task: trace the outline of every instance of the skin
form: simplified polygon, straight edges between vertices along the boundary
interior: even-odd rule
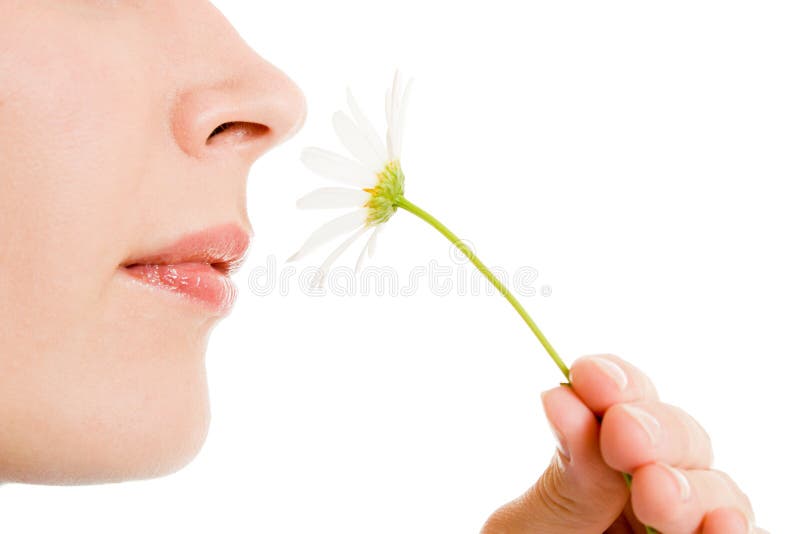
[[[565,534],[606,533],[610,534],[645,533],[644,523],[665,534],[741,534],[766,531],[753,528],[754,515],[749,500],[728,475],[711,468],[713,458],[710,437],[693,417],[677,407],[661,402],[652,381],[632,365],[613,355],[598,355],[579,358],[571,368],[571,387],[561,386],[542,393],[544,409],[556,437],[558,448],[549,467],[532,488],[494,513],[482,528],[482,534],[508,534],[542,532]],[[632,487],[628,490],[620,472],[633,474]],[[686,494],[681,493],[680,477],[687,481]]]
[[[127,261],[172,243],[184,234],[231,222],[250,231],[245,206],[246,177],[256,159],[294,134],[304,122],[307,107],[302,93],[288,77],[256,54],[212,5],[204,0],[0,0],[0,229],[0,423],[0,482],[83,484],[150,478],[174,472],[188,463],[201,448],[210,422],[204,359],[207,337],[219,318],[186,301],[131,285],[119,269]],[[660,402],[648,378],[617,357],[604,356],[605,367],[595,357],[578,360],[573,367],[573,388],[560,387],[543,393],[544,410],[563,443],[547,471],[528,493],[497,511],[485,524],[482,533],[553,532],[643,532],[641,520],[666,533],[738,533],[754,518],[748,500],[728,477],[711,469],[711,449],[707,434],[686,412]],[[660,422],[658,441],[654,444],[625,407],[636,406]],[[690,484],[689,500],[681,501],[674,474],[665,465],[681,470]],[[608,361],[617,365],[626,380],[622,388],[609,372]],[[631,497],[618,471],[634,473]],[[234,125],[215,137],[209,135],[224,122]]]
[[[209,1],[189,0],[0,0],[0,262],[0,481],[57,484],[86,484],[163,476],[180,468],[195,456],[205,439],[210,418],[204,359],[207,337],[219,318],[173,295],[132,284],[118,269],[126,260],[173,243],[184,234],[227,223],[250,229],[245,206],[246,177],[255,159],[299,130],[307,110],[303,94],[289,78],[254,52]],[[225,122],[238,123],[206,143],[212,131]]]

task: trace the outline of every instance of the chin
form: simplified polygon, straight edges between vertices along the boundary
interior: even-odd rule
[[[198,455],[207,437],[210,421],[209,398],[203,355],[172,354],[138,356],[137,360],[112,363],[90,374],[93,378],[75,375],[50,376],[46,383],[39,383],[23,402],[24,406],[10,407],[11,413],[21,414],[17,419],[1,419],[10,424],[10,432],[0,438],[0,481],[52,485],[102,484],[155,478],[174,473],[187,465]],[[117,360],[116,356],[105,359],[110,362]],[[54,391],[54,379],[59,387]]]

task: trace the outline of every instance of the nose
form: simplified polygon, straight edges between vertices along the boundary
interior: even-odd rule
[[[170,120],[174,139],[183,152],[195,158],[228,157],[234,154],[242,158],[246,164],[251,164],[271,148],[287,140],[301,128],[305,120],[307,111],[305,96],[297,85],[284,73],[262,58],[232,31],[231,39],[235,46],[225,46],[226,55],[206,56],[207,72],[214,72],[213,77],[205,76],[179,91],[173,101]]]

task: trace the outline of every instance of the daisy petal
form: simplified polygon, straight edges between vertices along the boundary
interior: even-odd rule
[[[385,96],[385,110],[387,127],[386,138],[386,142],[388,153],[388,157],[390,161],[394,161],[396,159],[394,150],[392,130],[393,120],[393,115],[391,107],[392,101],[391,91],[387,89]]]
[[[324,177],[357,187],[364,188],[374,186],[377,180],[375,174],[361,164],[329,151],[312,147],[304,149],[301,155],[302,162],[312,171]]]
[[[362,206],[369,200],[371,195],[365,191],[355,189],[335,187],[326,187],[317,189],[297,200],[297,207],[300,209],[323,209],[334,208],[357,207]]]
[[[374,248],[373,244],[375,240],[378,230],[382,226],[376,226],[375,228],[362,249],[358,257],[355,267],[355,273],[358,273],[362,267],[365,256],[368,250]],[[370,253],[370,258],[372,255]]]
[[[367,225],[362,225],[359,229],[352,234],[344,241],[328,256],[320,267],[318,272],[312,281],[312,285],[318,287],[322,286],[328,270],[335,260],[359,237],[369,228]]]
[[[340,111],[333,114],[333,126],[340,140],[350,153],[366,167],[375,172],[380,172],[385,164],[385,161],[381,159],[379,154],[374,150],[368,138],[353,121],[353,120],[344,113]]]
[[[378,226],[373,234],[368,241],[367,246],[368,257],[371,258],[374,256],[375,249],[377,241],[377,237],[379,233],[383,231],[384,225]]]
[[[312,233],[298,251],[293,254],[287,261],[294,261],[301,258],[314,249],[340,235],[353,230],[357,228],[365,223],[368,212],[368,208],[361,208],[336,218],[323,225]]]
[[[397,160],[401,158],[403,136],[405,125],[406,110],[407,110],[410,91],[411,85],[412,87],[413,77],[406,84],[399,107],[396,127],[395,127],[394,148]]]
[[[399,121],[399,110],[401,91],[401,76],[399,70],[396,69],[391,94],[391,104],[390,102],[392,116],[391,133],[395,159],[399,159],[400,155],[398,134],[397,129]]]
[[[395,73],[391,90],[392,98],[392,104],[391,108],[393,113],[396,113],[399,105],[399,101],[401,94],[401,87],[402,83],[401,76],[399,69],[395,71]]]
[[[388,155],[385,147],[382,141],[374,127],[361,110],[352,94],[351,90],[347,87],[347,99],[349,108],[355,122],[367,139],[380,160],[383,162],[387,161]]]

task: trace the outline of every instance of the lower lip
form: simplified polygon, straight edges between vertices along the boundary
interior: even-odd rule
[[[229,277],[223,274],[208,264],[201,263],[163,264],[133,265],[124,269],[130,276],[147,285],[151,286],[186,297],[221,315],[227,313],[234,303],[236,296],[236,289]]]

